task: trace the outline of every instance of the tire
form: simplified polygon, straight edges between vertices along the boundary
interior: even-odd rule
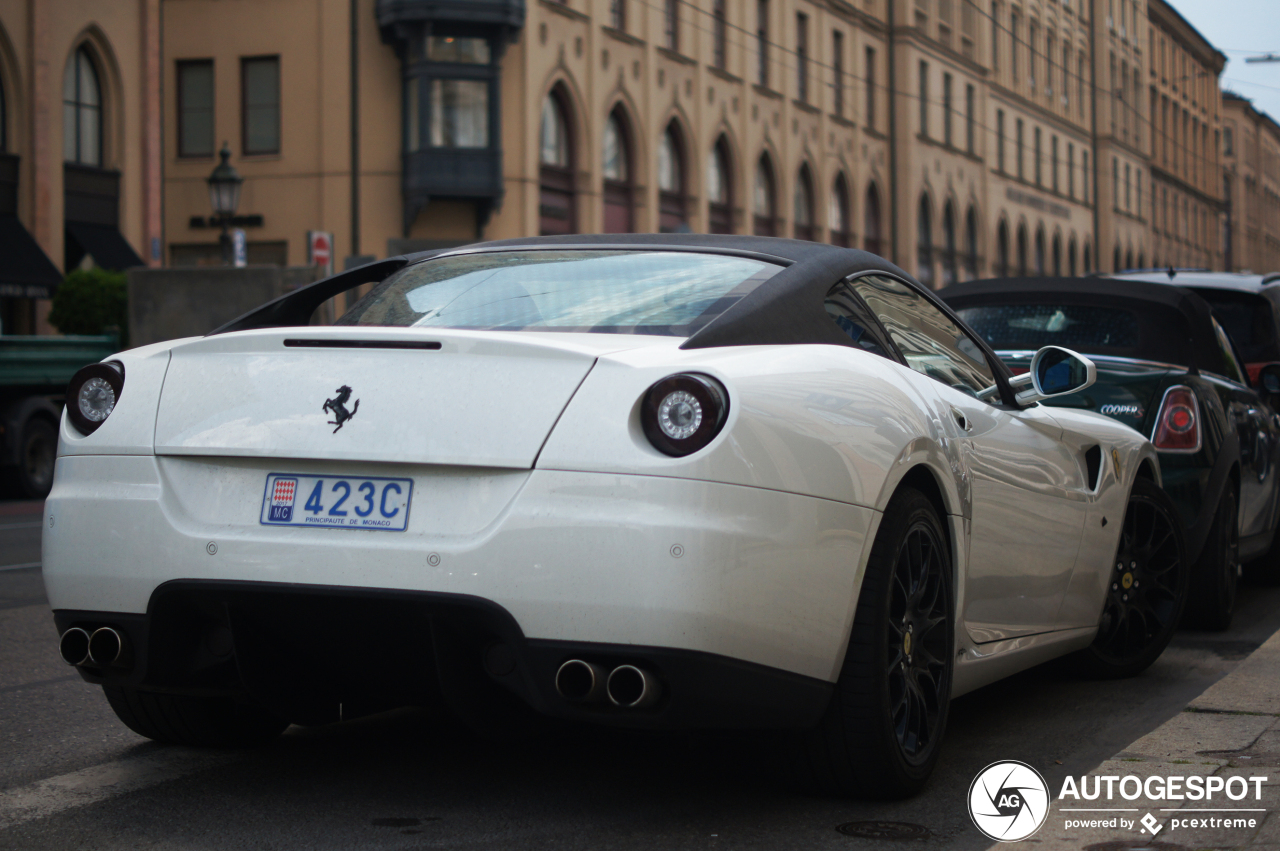
[[[238,703],[229,698],[207,698],[148,692],[126,687],[104,686],[106,698],[119,719],[136,734],[162,743],[192,746],[229,748],[258,746],[275,739],[288,726],[288,722],[278,718],[255,706]]]
[[[1185,608],[1190,588],[1190,567],[1187,561],[1185,541],[1176,507],[1165,492],[1148,479],[1135,480],[1129,499],[1111,581],[1100,619],[1098,635],[1090,647],[1069,657],[1079,673],[1089,677],[1108,679],[1134,676],[1146,669],[1159,657],[1173,636]]]
[[[56,426],[44,417],[33,417],[24,424],[19,445],[19,465],[17,471],[18,484],[23,496],[32,499],[44,499],[50,491],[53,480],[58,439]]]
[[[921,492],[904,487],[890,500],[871,551],[842,668],[830,703],[817,728],[804,734],[795,751],[800,783],[814,792],[893,800],[914,795],[924,787],[936,763],[948,715],[954,653],[954,600],[951,557],[945,530],[934,506]]]
[[[1212,630],[1225,630],[1230,626],[1234,611],[1241,568],[1239,556],[1239,524],[1236,495],[1229,485],[1219,503],[1212,526],[1200,556],[1191,571],[1191,591],[1185,619],[1186,624]]]

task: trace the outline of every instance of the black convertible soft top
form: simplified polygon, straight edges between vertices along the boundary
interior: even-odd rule
[[[1124,309],[1136,316],[1139,324],[1139,343],[1137,347],[1111,351],[1104,346],[1082,354],[1111,354],[1179,365],[1222,375],[1230,375],[1212,327],[1212,308],[1201,297],[1181,287],[1136,281],[1096,278],[1027,277],[988,279],[956,284],[939,291],[938,295],[955,310],[979,306],[1025,304],[1083,305]]]
[[[818,343],[849,345],[849,339],[826,315],[822,304],[832,285],[846,276],[867,271],[882,271],[913,281],[908,274],[883,258],[865,251],[800,240],[749,236],[690,234],[583,234],[553,237],[531,237],[497,241],[394,257],[327,278],[273,301],[209,333],[214,334],[258,328],[306,325],[315,309],[328,299],[362,284],[380,281],[407,265],[450,254],[544,247],[565,248],[642,248],[652,250],[704,251],[751,255],[779,263],[785,267],[685,341],[682,347],[687,349],[719,346]]]

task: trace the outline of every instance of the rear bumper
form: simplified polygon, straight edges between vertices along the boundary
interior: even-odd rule
[[[230,696],[255,702],[297,723],[322,723],[370,711],[443,699],[464,717],[498,727],[511,713],[506,705],[517,700],[545,715],[571,720],[641,728],[805,728],[817,723],[830,697],[831,683],[708,653],[661,647],[527,639],[508,612],[488,601],[449,594],[202,580],[169,582],[156,590],[146,615],[62,610],[54,612],[58,630],[110,626],[128,637],[127,663],[78,669],[88,682],[181,694]],[[568,701],[557,692],[554,681],[561,664],[579,658],[608,670],[632,664],[654,675],[662,688],[657,703],[639,710],[615,706],[602,696],[590,702]]]
[[[432,595],[426,613],[404,618],[436,625],[441,600],[467,600],[501,613],[502,630],[482,629],[521,643],[522,675],[535,683],[519,694],[537,707],[555,672],[545,672],[562,648],[597,648],[607,663],[640,648],[654,665],[667,652],[721,661],[731,669],[760,667],[779,677],[830,683],[835,679],[847,640],[866,548],[880,515],[867,508],[767,490],[680,479],[537,470],[517,473],[366,464],[360,474],[412,476],[415,482],[409,529],[405,532],[266,527],[257,523],[266,473],[279,469],[221,459],[175,459],[144,456],[63,456],[47,506],[43,561],[48,596],[63,629],[73,620],[131,622],[148,632],[168,587],[289,588],[354,599],[367,595]],[[333,475],[350,472],[350,465],[295,461],[288,471]],[[389,629],[386,642],[428,640],[422,628],[406,635]],[[136,677],[151,676],[141,655]]]

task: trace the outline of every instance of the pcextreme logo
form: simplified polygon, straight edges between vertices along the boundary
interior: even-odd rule
[[[1164,830],[1255,828],[1265,816],[1266,809],[1239,805],[1261,799],[1266,776],[1173,776],[1097,775],[1065,778],[1058,799],[1058,811],[1063,817],[1063,830],[1095,828],[1134,831],[1153,837]],[[987,765],[975,778],[969,789],[968,806],[973,823],[985,836],[1000,842],[1018,842],[1035,834],[1047,821],[1052,801],[1046,782],[1037,770],[1020,761],[1004,760]],[[1157,811],[1138,816],[1142,808],[1132,805],[1141,799]],[[1184,807],[1183,802],[1195,802],[1196,806]],[[1104,806],[1113,802],[1128,806]]]
[[[973,822],[984,835],[999,842],[1016,842],[1031,836],[1042,826],[1048,814],[1050,797],[1047,784],[1038,771],[1025,763],[1014,761],[999,761],[988,766],[976,776],[969,790],[968,807]]]

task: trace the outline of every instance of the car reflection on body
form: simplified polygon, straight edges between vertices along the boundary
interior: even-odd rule
[[[64,421],[43,564],[64,658],[104,691],[122,721],[145,737],[189,744],[239,744],[273,737],[289,722],[314,722],[442,697],[467,719],[512,717],[530,711],[570,720],[648,728],[780,728],[793,731],[798,768],[817,789],[901,797],[922,788],[936,760],[951,697],[1066,653],[1098,676],[1134,675],[1163,651],[1186,599],[1182,538],[1149,441],[1105,416],[1035,404],[1064,365],[1070,390],[1092,381],[1092,364],[1068,351],[1046,347],[1031,373],[1017,378],[931,294],[874,254],[811,243],[748,237],[635,235],[524,239],[391,259],[313,284],[205,336],[137,349],[88,370],[68,390],[101,379],[113,408],[78,402]],[[306,324],[321,302],[365,282],[374,287],[330,328]]]

